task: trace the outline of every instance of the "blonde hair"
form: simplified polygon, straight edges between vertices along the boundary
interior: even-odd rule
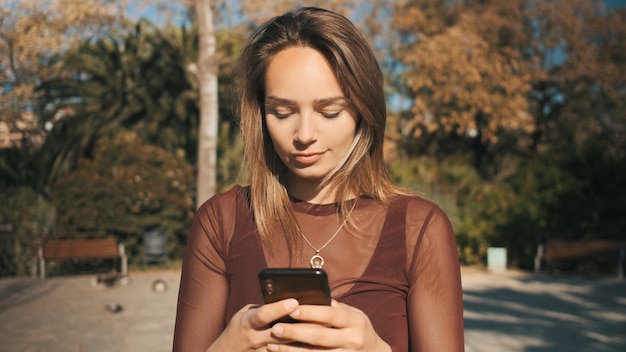
[[[313,48],[323,55],[333,70],[339,84],[358,120],[354,141],[345,158],[322,182],[335,193],[341,217],[346,213],[346,203],[354,195],[371,198],[385,202],[394,194],[404,193],[390,181],[384,164],[383,153],[384,130],[386,121],[386,105],[383,87],[383,76],[375,56],[363,35],[347,18],[333,12],[317,8],[306,7],[274,18],[262,25],[253,35],[242,53],[239,70],[240,96],[240,123],[244,144],[244,160],[248,170],[252,213],[262,242],[268,248],[272,248],[269,238],[271,231],[283,230],[289,249],[289,255],[292,259],[300,237],[300,228],[294,214],[286,188],[286,168],[276,153],[269,137],[264,118],[265,74],[270,61],[279,52],[289,47],[302,46]]]

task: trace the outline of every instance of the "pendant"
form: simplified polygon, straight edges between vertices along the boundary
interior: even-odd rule
[[[322,269],[322,268],[324,264],[324,259],[320,255],[316,253],[316,254],[312,256],[310,260],[310,264],[313,269]]]

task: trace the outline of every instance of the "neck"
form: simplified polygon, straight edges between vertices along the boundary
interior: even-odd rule
[[[334,203],[337,201],[335,192],[331,192],[329,186],[322,187],[319,180],[304,180],[301,179],[297,180],[289,180],[287,188],[288,192],[291,196],[309,203],[318,204],[325,204]]]

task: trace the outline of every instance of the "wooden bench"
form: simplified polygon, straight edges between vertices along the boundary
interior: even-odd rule
[[[47,260],[89,259],[121,259],[121,274],[127,277],[127,258],[123,244],[118,244],[116,238],[110,237],[109,238],[89,239],[73,239],[47,240],[37,245],[36,252],[36,258],[39,265],[39,271],[41,279],[45,279],[46,275],[45,265]],[[33,271],[33,276],[37,276],[36,267]]]
[[[608,258],[612,257],[617,261],[618,269],[618,278],[624,278],[624,265],[626,254],[626,241],[612,240],[582,240],[578,241],[558,240],[550,240],[545,244],[539,244],[535,258],[534,268],[536,272],[540,272],[542,261],[565,260],[572,260],[593,257],[601,257]]]

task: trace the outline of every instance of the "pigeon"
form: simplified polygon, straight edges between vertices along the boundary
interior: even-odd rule
[[[106,304],[106,310],[107,310],[112,313],[119,313],[123,311],[123,306],[119,305],[121,304],[113,303],[115,304]]]

